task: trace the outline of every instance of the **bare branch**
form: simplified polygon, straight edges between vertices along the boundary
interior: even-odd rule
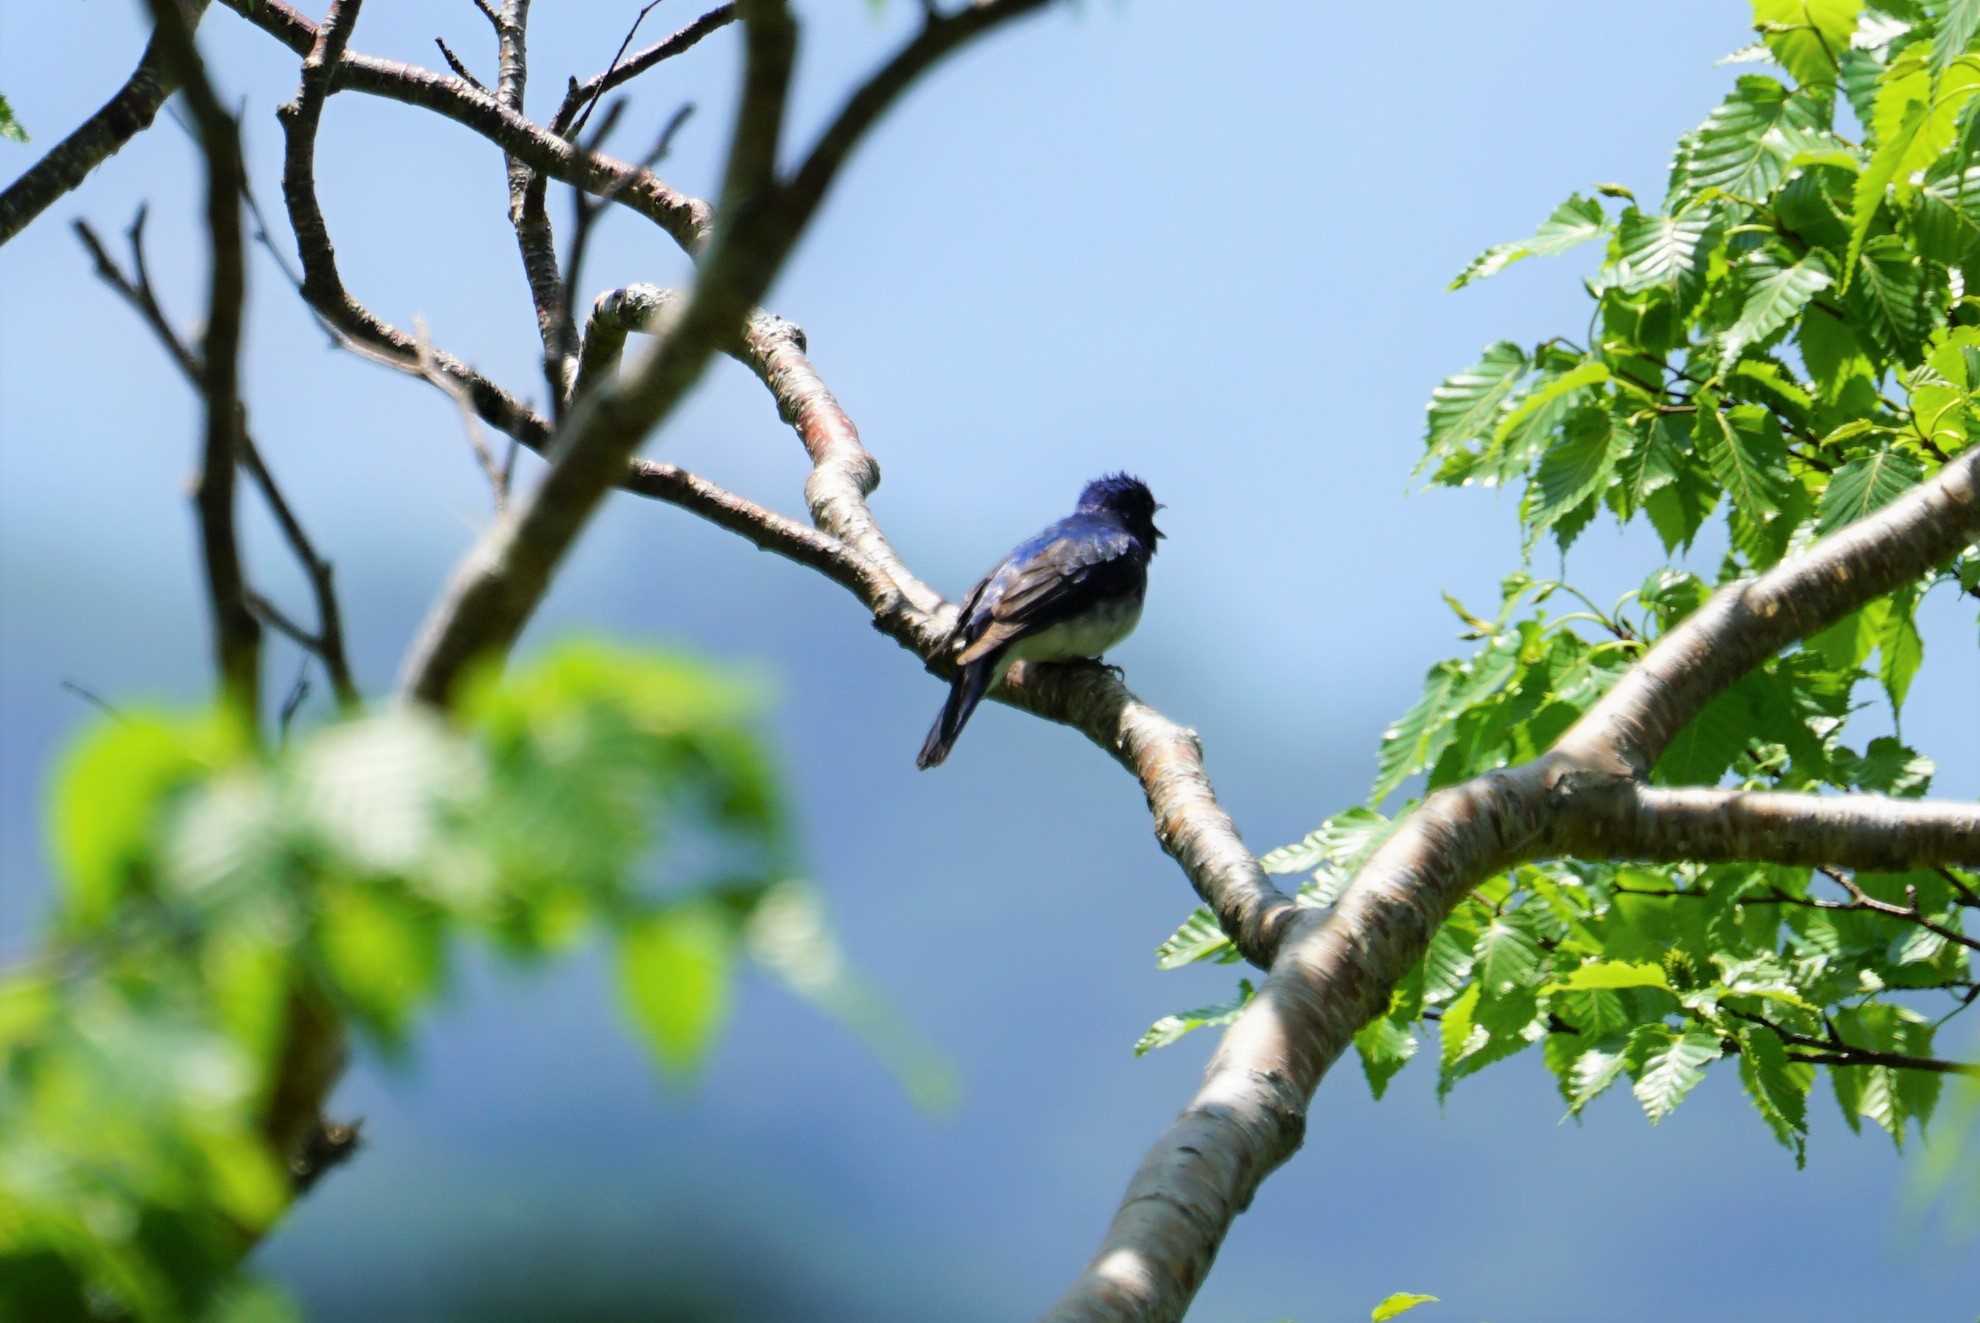
[[[1580,857],[1671,861],[1761,859],[1783,864],[1827,865],[1900,872],[1913,867],[1980,862],[1980,804],[1895,798],[1864,794],[1830,796],[1712,789],[1664,789],[1628,781],[1590,786],[1577,797],[1573,812],[1557,815],[1546,836],[1546,849]]]
[[[565,137],[575,138],[580,135],[603,94],[620,66],[628,46],[649,13],[662,1],[649,0],[637,14],[604,73],[591,81],[593,85],[589,97],[566,131],[557,121],[553,119],[553,130],[562,132]],[[574,79],[566,96],[576,96],[577,85]]]
[[[719,231],[678,324],[630,378],[594,393],[577,406],[550,449],[551,465],[541,484],[509,509],[473,549],[423,627],[405,666],[403,686],[415,698],[444,704],[463,669],[480,655],[505,653],[535,608],[556,569],[606,492],[623,477],[628,460],[647,432],[677,404],[720,344],[728,343],[786,255],[796,235],[767,221],[760,209],[744,205],[770,188],[795,42],[795,24],[780,0],[761,0],[744,6],[747,34],[743,85],[723,194],[739,205]]]
[[[444,39],[436,36],[434,40],[450,70],[463,81],[478,91],[487,94],[487,89],[466,67],[456,54],[449,48]]]
[[[711,211],[706,202],[677,192],[651,173],[601,154],[585,152],[462,81],[405,63],[345,53],[335,66],[330,91],[358,91],[429,109],[476,132],[533,169],[596,194],[615,188],[614,200],[650,219],[691,254],[701,251],[712,228]],[[281,0],[225,0],[227,6],[301,55],[312,51],[320,29]]]
[[[341,711],[354,711],[361,701],[346,655],[332,565],[319,554],[266,465],[247,427],[245,403],[238,406],[237,459],[262,493],[278,525],[310,581],[318,616],[318,629],[308,644],[323,663]],[[74,228],[95,262],[97,274],[136,309],[188,381],[197,391],[205,375],[197,355],[181,338],[164,313],[149,279],[142,234],[147,213],[141,207],[128,232],[134,274],[127,276],[109,256],[88,222],[77,221]],[[260,598],[250,591],[245,600],[251,612]]]
[[[1839,1038],[1818,1038],[1794,1032],[1762,1016],[1728,1007],[1724,1011],[1732,1017],[1767,1029],[1786,1044],[1813,1051],[1789,1053],[1790,1059],[1834,1066],[1879,1066],[1936,1073],[1966,1075],[1980,1077],[1980,1064],[1970,1064],[1889,1052],[1849,1044]]]
[[[439,367],[422,319],[415,318],[415,337],[419,375],[453,400],[460,413],[464,436],[477,463],[490,485],[494,507],[498,512],[506,506],[508,489],[508,467],[498,464],[485,438],[468,389]]]
[[[181,74],[165,57],[165,39],[155,30],[133,73],[108,101],[4,190],[0,195],[0,245],[4,245],[62,196],[76,188],[99,165],[152,123],[159,109],[180,85]],[[178,11],[187,28],[197,24],[209,0],[182,0]]]
[[[208,592],[214,617],[214,644],[223,698],[252,729],[259,718],[260,626],[246,605],[246,590],[235,526],[235,475],[240,430],[239,355],[245,288],[245,260],[240,197],[243,173],[237,125],[219,104],[193,41],[190,26],[176,0],[151,0],[157,46],[163,67],[173,70],[183,87],[206,164],[206,217],[211,253],[207,317],[199,361],[201,394],[206,416],[200,471],[195,490]]]

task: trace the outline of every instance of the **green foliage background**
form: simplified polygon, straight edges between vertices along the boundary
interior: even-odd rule
[[[1453,488],[1519,484],[1527,563],[1506,576],[1498,609],[1482,615],[1446,595],[1476,651],[1429,668],[1421,699],[1384,733],[1369,799],[1263,859],[1268,872],[1311,875],[1299,898],[1329,906],[1392,826],[1383,806],[1419,775],[1426,793],[1541,754],[1661,636],[1722,584],[1754,573],[1883,506],[1974,442],[1980,363],[1980,2],[1754,0],[1759,41],[1729,59],[1778,69],[1741,76],[1725,101],[1676,144],[1666,197],[1651,203],[1612,185],[1566,199],[1527,239],[1491,246],[1451,282],[1456,290],[1526,259],[1604,243],[1586,330],[1529,347],[1501,340],[1432,392],[1421,474]],[[1517,868],[1478,887],[1435,937],[1424,960],[1355,1043],[1376,1097],[1427,1041],[1437,1060],[1439,1097],[1483,1067],[1535,1048],[1571,1114],[1625,1079],[1653,1125],[1678,1106],[1715,1062],[1729,1062],[1768,1132],[1805,1162],[1811,1093],[1822,1072],[1850,1129],[1868,1120],[1899,1144],[1933,1114],[1945,1076],[1920,1070],[1822,1064],[1839,1047],[1930,1057],[1938,1027],[1976,1000],[1971,951],[1926,927],[1853,908],[1821,873],[1755,863],[1655,868],[1565,861]],[[1764,666],[1717,699],[1675,740],[1651,774],[1661,784],[1924,795],[1933,761],[1900,736],[1853,740],[1851,719],[1874,683],[1896,722],[1925,656],[1915,614],[1927,592],[1980,593],[1980,548],[1942,572],[1906,586]],[[1543,538],[1563,554],[1595,519],[1647,520],[1670,559],[1608,609],[1531,565]],[[1980,878],[1950,869],[1854,877],[1861,890],[1960,933],[1980,903]],[[1198,909],[1159,950],[1161,966],[1237,958],[1206,909]],[[1246,982],[1233,1001],[1159,1020],[1139,1051],[1232,1018],[1251,993]],[[1707,520],[1723,518],[1732,549],[1703,572],[1682,563]]]

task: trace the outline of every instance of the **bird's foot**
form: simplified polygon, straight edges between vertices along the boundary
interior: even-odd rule
[[[1099,658],[1083,659],[1081,664],[1092,667],[1104,672],[1112,679],[1118,683],[1125,683],[1125,672],[1120,666],[1106,662]]]

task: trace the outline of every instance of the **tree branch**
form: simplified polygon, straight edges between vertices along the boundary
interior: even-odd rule
[[[1577,857],[1667,861],[1766,860],[1783,864],[1829,865],[1880,871],[1903,871],[1913,867],[1980,862],[1980,804],[1929,800],[1907,800],[1867,794],[1819,795],[1711,789],[1665,789],[1628,781],[1590,785],[1554,816],[1545,838],[1546,849]]]
[[[359,91],[431,110],[481,135],[534,170],[597,194],[611,193],[614,200],[653,221],[688,252],[697,254],[706,243],[712,224],[708,203],[675,191],[651,172],[598,153],[586,153],[465,82],[414,65],[362,55],[343,54],[334,66],[328,91]],[[320,29],[281,0],[224,0],[228,7],[299,54],[313,50]]]
[[[1961,455],[1912,492],[1753,581],[1728,585],[1665,637],[1543,757],[1521,766],[1484,775],[1431,795],[1368,860],[1330,914],[1299,910],[1286,921],[1267,979],[1214,1053],[1198,1094],[1151,1150],[1130,1184],[1095,1259],[1046,1317],[1054,1321],[1180,1319],[1236,1214],[1247,1206],[1259,1183],[1299,1147],[1308,1099],[1358,1029],[1386,1007],[1393,988],[1422,955],[1435,928],[1480,880],[1549,846],[1559,823],[1603,800],[1652,765],[1669,741],[1714,695],[1780,648],[1955,556],[1980,529],[1980,448]],[[1713,839],[1694,807],[1653,793],[1651,807]]]
[[[153,122],[160,107],[180,85],[181,73],[166,57],[166,38],[156,29],[132,74],[108,101],[4,190],[0,195],[0,246],[5,244],[59,198],[79,186],[92,171]],[[178,11],[186,28],[196,26],[209,0],[182,0]]]
[[[297,631],[298,637],[322,662],[341,710],[354,711],[361,701],[347,659],[331,563],[321,557],[262,458],[246,426],[246,405],[239,405],[236,439],[238,461],[258,486],[284,536],[310,581],[318,616],[318,629],[314,635]],[[75,230],[94,261],[98,275],[137,310],[165,348],[170,358],[197,391],[205,375],[197,355],[185,344],[164,313],[147,275],[142,236],[146,213],[142,206],[129,232],[134,275],[127,276],[110,257],[88,222],[77,220]],[[255,603],[266,600],[249,591],[245,599],[249,609],[262,616]]]
[[[199,362],[199,385],[205,412],[204,442],[195,494],[222,696],[252,731],[259,722],[260,625],[249,608],[235,525],[234,494],[240,430],[239,357],[245,288],[245,258],[240,197],[243,175],[237,124],[220,106],[193,41],[191,27],[177,0],[150,0],[155,23],[154,45],[162,66],[183,86],[206,165],[206,216],[211,254],[206,322]]]

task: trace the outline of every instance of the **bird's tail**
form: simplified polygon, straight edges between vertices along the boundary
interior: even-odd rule
[[[987,691],[996,672],[1000,655],[976,660],[961,667],[952,682],[951,690],[916,759],[916,766],[922,770],[938,765],[944,761],[969,718]]]

